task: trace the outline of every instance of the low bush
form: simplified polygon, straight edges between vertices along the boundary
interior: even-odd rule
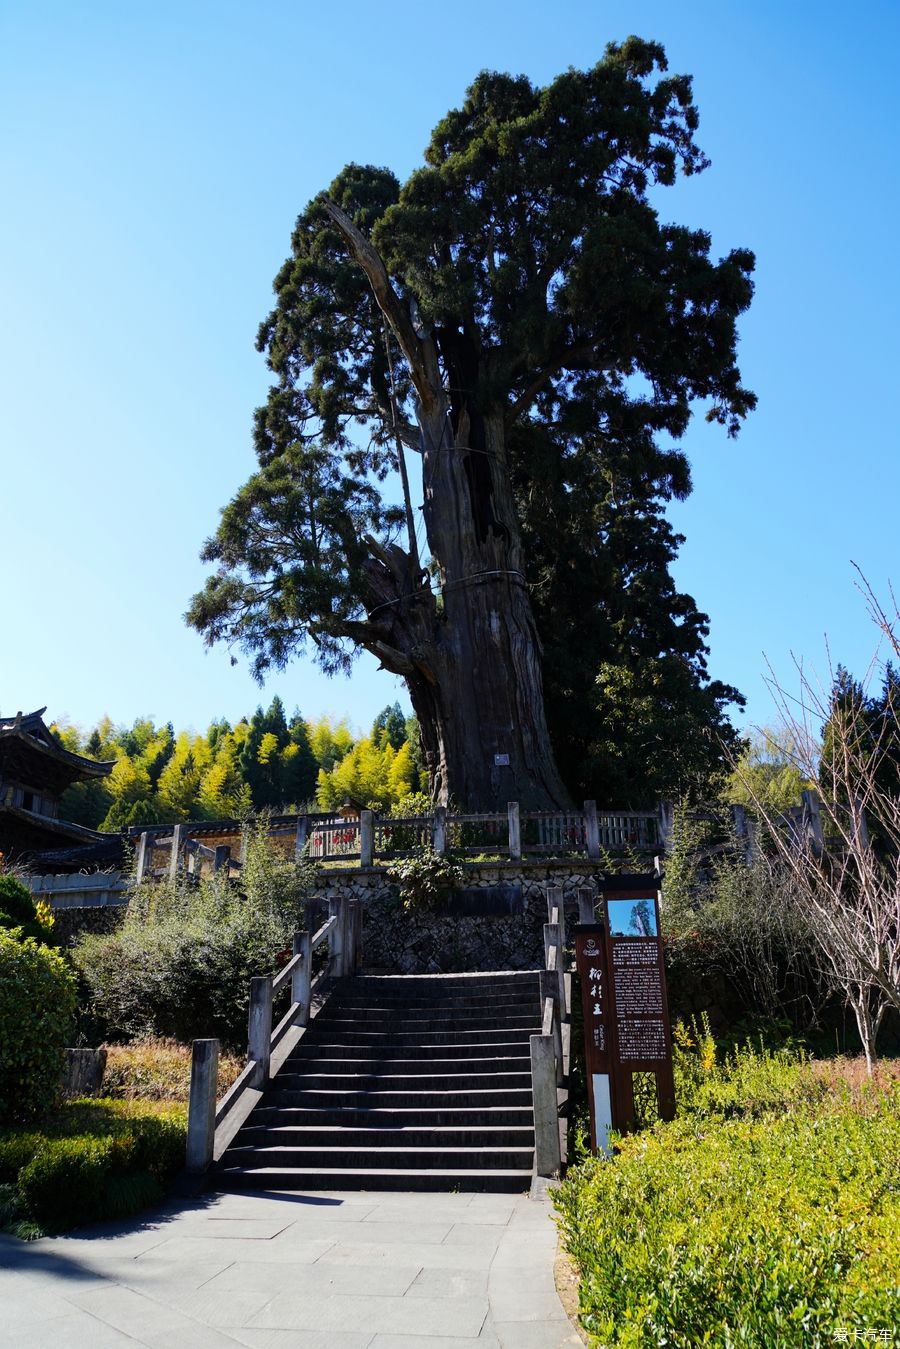
[[[894,1078],[853,1091],[839,1080],[783,1053],[743,1050],[700,1073],[676,1121],[618,1140],[613,1162],[589,1158],[572,1170],[555,1197],[563,1240],[580,1273],[580,1318],[594,1345],[639,1349],[662,1345],[683,1349],[699,1345],[816,1349],[864,1330],[890,1330],[900,1319],[900,1132],[897,1128],[900,1085]]]
[[[5,1225],[24,1235],[59,1232],[95,1220],[124,1216],[161,1199],[167,1179],[183,1166],[187,1114],[182,1107],[137,1106],[133,1103],[100,1099],[71,1102],[46,1120],[38,1132],[0,1134],[0,1205],[5,1211]]]
[[[719,1006],[716,1021],[728,1023],[744,1015],[789,1019],[793,1026],[805,1030],[814,1024],[828,997],[819,974],[812,935],[795,902],[790,877],[759,850],[748,864],[744,841],[735,834],[732,822],[720,813],[720,818],[694,819],[686,809],[676,811],[671,855],[667,859],[662,892],[668,989],[674,1005],[684,1012],[714,1002]]]
[[[76,1001],[75,983],[67,964],[57,952],[29,938],[20,940],[16,934],[0,927],[0,1124],[28,1120],[51,1108],[59,1096],[64,1058],[64,1049],[73,1031]]]
[[[388,871],[389,878],[397,882],[403,907],[407,909],[430,909],[435,907],[441,898],[463,883],[464,873],[461,865],[449,856],[439,854],[430,848],[417,848],[411,855],[395,863]]]
[[[49,906],[45,900],[36,903],[29,888],[13,874],[0,874],[0,928],[16,931],[21,938],[30,937],[43,944],[55,944],[53,932],[54,920]]]
[[[768,1044],[761,1033],[723,1052],[713,1035],[708,1017],[703,1014],[687,1024],[678,1021],[673,1028],[673,1065],[678,1113],[713,1117],[759,1116],[768,1111],[793,1108],[802,1104],[813,1106],[829,1092],[825,1080],[809,1071],[809,1063],[802,1046],[788,1037],[776,1045]]]
[[[262,829],[253,832],[248,840],[239,889],[221,874],[204,879],[198,887],[183,878],[179,882],[141,885],[132,894],[125,919],[113,934],[83,936],[71,953],[88,991],[89,1006],[100,1031],[111,1039],[161,1035],[185,1042],[198,1037],[217,1037],[229,1048],[245,1045],[250,977],[273,971],[278,953],[290,949],[293,932],[303,925],[303,904],[314,870],[308,863],[294,865],[279,858]]]

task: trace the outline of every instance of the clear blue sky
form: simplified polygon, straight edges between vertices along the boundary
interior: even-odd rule
[[[251,473],[250,419],[268,384],[254,341],[297,212],[349,160],[389,165],[402,177],[417,164],[431,128],[483,66],[524,72],[539,82],[598,59],[606,42],[634,32],[663,41],[673,70],[693,72],[710,171],[662,196],[661,214],[711,229],[717,253],[742,244],[758,253],[757,298],[742,327],[741,367],[761,404],[736,444],[699,423],[687,435],[696,491],[671,517],[687,537],[676,578],[711,616],[711,670],[749,695],[748,721],[771,719],[762,653],[789,680],[791,651],[822,667],[826,632],[833,656],[862,671],[876,642],[849,565],[854,558],[882,593],[896,566],[897,428],[892,402],[898,353],[897,138],[900,98],[894,67],[900,29],[897,0],[843,4],[785,0],[588,3],[584,0],[460,0],[450,8],[398,0],[391,5],[167,0],[110,3],[0,0],[0,105],[4,198],[0,221],[0,422],[3,600],[0,713],[42,704],[85,725],[105,712],[122,722],[143,714],[201,728],[215,715],[235,719],[275,693],[310,716],[332,709],[362,726],[403,687],[364,657],[349,680],[329,680],[300,660],[260,691],[223,649],[208,655],[180,618],[204,574],[196,554],[232,491]]]

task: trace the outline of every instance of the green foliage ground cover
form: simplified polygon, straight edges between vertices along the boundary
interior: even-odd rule
[[[0,1129],[0,1227],[26,1238],[63,1231],[83,1223],[126,1216],[161,1199],[167,1182],[183,1165],[186,1129],[186,1108],[180,1104],[103,1099],[69,1101],[28,1129]]]
[[[618,1141],[615,1161],[586,1158],[570,1171],[556,1198],[564,1244],[580,1272],[580,1317],[592,1345],[639,1349],[663,1345],[681,1349],[697,1346],[817,1349],[834,1343],[842,1332],[891,1329],[900,1324],[900,1084],[893,1076],[853,1087],[840,1072],[808,1062],[789,1050],[738,1049],[725,1060],[717,1059],[710,1037],[702,1032],[689,1047],[683,1039],[678,1058],[679,1118]]]

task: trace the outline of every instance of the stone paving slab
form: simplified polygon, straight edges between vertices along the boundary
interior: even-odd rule
[[[556,1295],[553,1279],[556,1233],[548,1203],[504,1195],[403,1193],[302,1194],[292,1193],[209,1195],[128,1223],[97,1225],[70,1236],[23,1243],[0,1236],[0,1349],[307,1349],[558,1349],[579,1344]]]

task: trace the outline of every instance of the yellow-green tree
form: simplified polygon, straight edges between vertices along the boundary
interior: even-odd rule
[[[161,774],[158,785],[158,802],[164,818],[168,821],[178,822],[197,818],[200,813],[200,787],[205,772],[212,763],[212,752],[204,737],[186,732],[181,732],[176,739],[173,753]]]
[[[799,804],[802,790],[816,785],[805,776],[796,744],[790,733],[781,729],[763,728],[752,736],[727,781],[725,795],[729,802],[742,805],[754,812],[758,805],[770,811],[783,812]]]

